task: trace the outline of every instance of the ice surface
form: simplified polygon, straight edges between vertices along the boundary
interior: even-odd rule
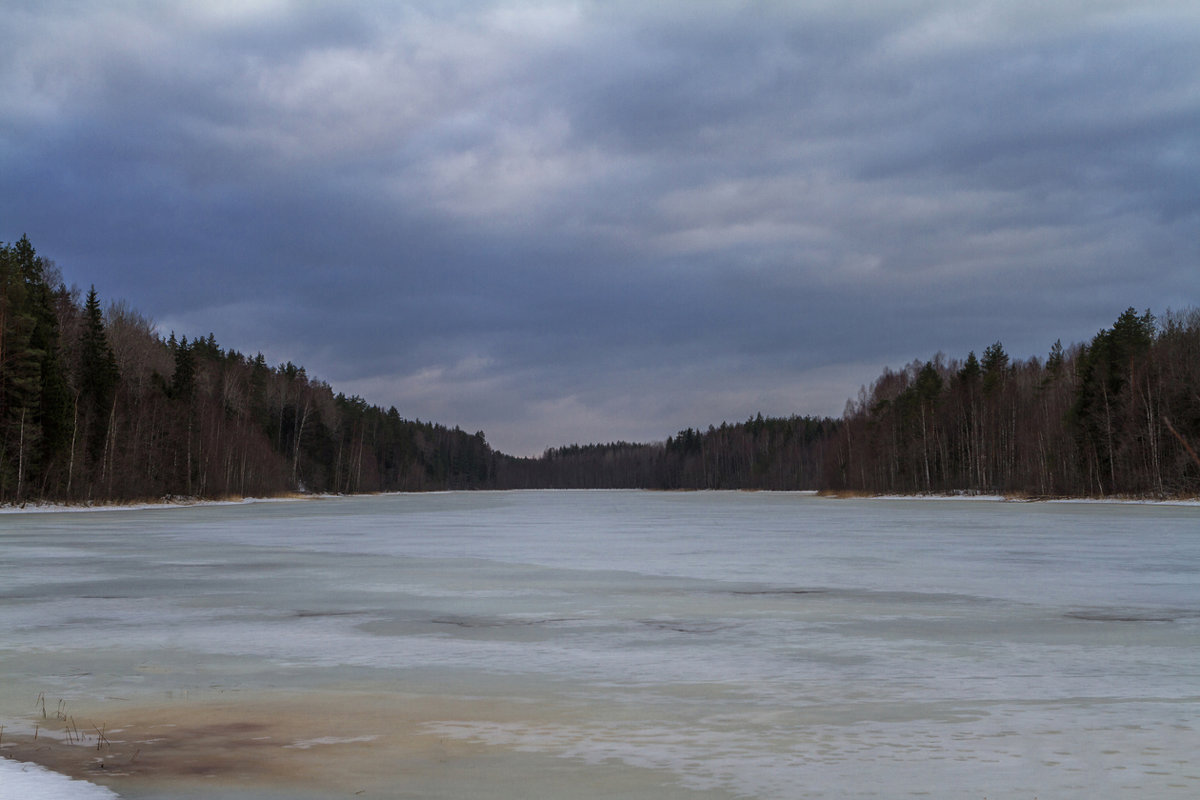
[[[512,758],[530,755],[662,773],[663,786],[760,798],[906,796],[1189,798],[1200,795],[1195,664],[1200,660],[1200,509],[1194,506],[837,500],[769,493],[529,492],[398,496],[73,515],[9,515],[0,528],[0,721],[28,713],[34,696],[108,706],[201,696],[252,698],[265,690],[479,698],[474,710],[424,724],[429,738],[480,744]],[[285,740],[313,759],[336,758],[348,748],[390,747],[375,729],[310,733]]]

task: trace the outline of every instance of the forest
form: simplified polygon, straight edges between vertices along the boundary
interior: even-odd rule
[[[573,445],[550,449],[538,458],[515,458],[491,449],[484,434],[417,420],[336,391],[295,364],[268,365],[264,357],[221,348],[213,334],[163,338],[149,319],[119,301],[102,305],[98,292],[67,288],[57,267],[24,238],[0,247],[0,505],[47,501],[86,504],[147,500],[458,489],[593,488],[819,490],[867,494],[973,492],[1041,497],[1074,496],[1196,497],[1200,489],[1200,309],[1166,313],[1162,318],[1128,309],[1090,341],[1065,347],[1057,341],[1045,359],[1012,360],[999,342],[960,361],[937,356],[882,375],[848,404],[842,418],[752,416],[744,422],[681,431],[661,442]]]
[[[1162,319],[1128,308],[1109,329],[1100,330],[1089,342],[1066,347],[1056,341],[1045,359],[1011,360],[999,341],[986,348],[981,359],[970,353],[960,363],[939,356],[895,372],[888,370],[848,406],[835,442],[826,453],[823,487],[872,493],[969,491],[1036,497],[1081,496],[1193,497],[1200,494],[1200,461],[1194,448],[1200,439],[1200,310],[1167,313]]]
[[[65,287],[58,270],[25,239],[0,247],[0,502],[17,503],[34,500],[94,503],[178,497],[205,498],[278,495],[290,492],[347,493],[491,486],[497,457],[482,435],[402,417],[395,408],[382,410],[357,397],[346,397],[291,363],[269,366],[263,357],[220,348],[213,335],[162,339],[148,319],[117,301],[103,310],[95,288],[85,294]]]

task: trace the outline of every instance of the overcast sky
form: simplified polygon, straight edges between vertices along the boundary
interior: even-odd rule
[[[956,359],[1000,339],[1013,357],[1044,356],[1055,339],[1085,341],[1129,306],[1161,312],[1200,304],[1200,2],[1146,0],[679,2],[648,0],[577,2],[161,2],[4,0],[0,42],[0,242],[27,235],[73,284],[95,285],[103,300],[124,299],[168,333],[214,335],[226,347],[296,362],[337,389],[416,418],[485,431],[494,447],[520,455],[571,442],[660,440],[682,428],[743,420],[755,413],[834,415],[883,369],[942,352]]]

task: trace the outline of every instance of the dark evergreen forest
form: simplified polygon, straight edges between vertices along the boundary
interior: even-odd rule
[[[999,341],[987,348],[981,360],[971,353],[961,362],[938,357],[897,372],[887,371],[848,408],[835,443],[828,453],[823,478],[825,487],[870,492],[944,492],[957,490],[1035,496],[1195,496],[1200,494],[1200,460],[1195,449],[1200,439],[1200,309],[1167,314],[1160,320],[1130,308],[1087,343],[1066,347],[1055,341],[1046,359],[1011,360]]]
[[[965,491],[1043,496],[1195,497],[1200,487],[1200,309],[1155,316],[1130,309],[1086,343],[1052,347],[1046,359],[1011,360],[999,342],[960,361],[938,356],[883,375],[851,401],[842,419],[755,416],[744,422],[682,431],[660,443],[573,445],[549,450],[540,458],[515,458],[492,450],[483,434],[416,420],[337,392],[293,363],[271,366],[263,358],[221,348],[213,334],[162,338],[147,318],[118,301],[103,307],[98,294],[66,287],[57,268],[24,239],[0,246],[0,504],[42,501],[97,503],[177,497],[206,498],[277,495],[292,492],[345,493],[487,488],[817,489],[864,493]]]
[[[422,421],[403,419],[395,408],[385,410],[337,393],[292,362],[270,367],[261,354],[250,356],[220,347],[213,335],[162,339],[148,320],[119,302],[103,311],[94,288],[83,297],[64,286],[57,269],[25,239],[0,247],[0,502],[18,503],[30,500],[105,502],[180,496],[202,498],[275,495],[295,491],[348,493],[494,486],[497,457],[482,436]]]

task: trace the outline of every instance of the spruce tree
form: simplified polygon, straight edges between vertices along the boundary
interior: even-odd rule
[[[1065,359],[1063,346],[1060,339],[1054,343],[1051,349],[1046,362],[1046,369],[1052,376],[1056,378],[1060,376],[1062,372]]]
[[[83,326],[80,337],[80,405],[87,418],[89,431],[88,448],[92,461],[99,460],[108,434],[108,425],[119,377],[118,368],[115,357],[106,337],[103,318],[95,288],[91,286],[85,302]]]
[[[31,427],[39,380],[39,362],[30,343],[36,322],[28,309],[28,290],[15,248],[0,244],[0,500],[17,496],[24,481],[26,434]]]
[[[985,393],[991,393],[1002,383],[1009,367],[1009,357],[1002,346],[1001,342],[997,341],[985,349],[981,365],[983,373],[983,385]]]
[[[171,396],[190,404],[194,393],[196,364],[195,359],[195,345],[189,343],[185,335],[174,347],[174,369],[171,386]],[[204,340],[196,340],[198,344]]]
[[[54,458],[64,450],[70,431],[69,397],[61,360],[57,315],[54,308],[55,291],[51,284],[55,272],[50,264],[38,256],[28,238],[23,236],[16,244],[0,246],[0,496],[7,495],[10,488],[17,499],[28,494],[27,486],[44,486]]]

